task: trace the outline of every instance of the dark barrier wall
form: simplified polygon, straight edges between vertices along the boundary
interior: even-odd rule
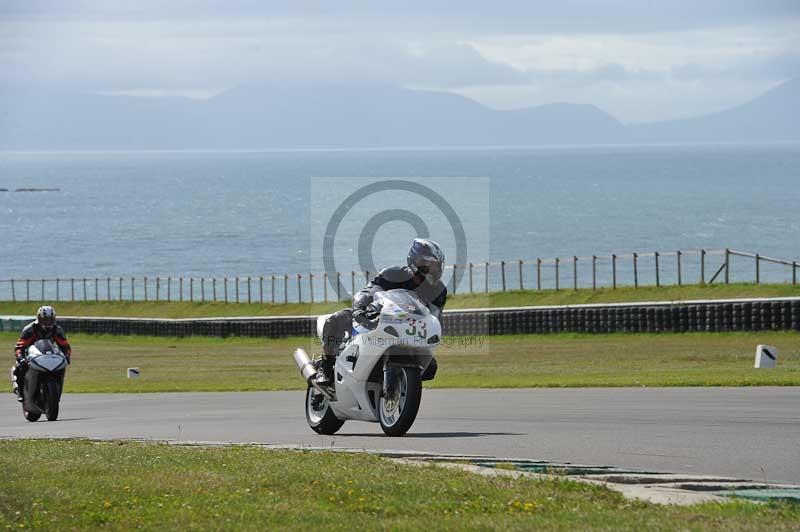
[[[800,331],[800,297],[774,299],[709,301],[698,301],[675,303],[649,303],[496,309],[454,310],[444,313],[443,331],[449,336],[515,334],[537,334],[567,332],[591,333],[634,332],[670,332],[792,330]],[[310,336],[315,334],[315,317],[295,317],[196,319],[177,320],[157,319],[63,317],[58,320],[69,333],[171,336],[248,336],[265,337]]]

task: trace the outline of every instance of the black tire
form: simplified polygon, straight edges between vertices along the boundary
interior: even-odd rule
[[[30,412],[25,409],[25,401],[27,401],[29,396],[28,383],[27,379],[20,384],[24,399],[23,404],[23,414],[26,420],[30,422],[36,422],[41,416],[41,412],[35,413]]]
[[[402,436],[410,429],[416,418],[421,401],[422,388],[420,371],[418,368],[402,367],[396,373],[397,378],[405,380],[405,393],[403,393],[402,381],[398,386],[397,390],[399,405],[394,416],[387,416],[387,398],[381,395],[378,406],[380,426],[386,435],[395,437]]]
[[[43,398],[45,410],[45,414],[48,421],[53,421],[57,420],[59,413],[59,407],[61,391],[59,383],[52,379],[47,381],[43,387],[46,394]]]
[[[335,434],[343,425],[345,421],[337,418],[328,405],[328,400],[324,398],[319,409],[312,408],[312,392],[316,390],[309,385],[306,392],[305,409],[306,417],[309,427],[318,434],[329,435]]]

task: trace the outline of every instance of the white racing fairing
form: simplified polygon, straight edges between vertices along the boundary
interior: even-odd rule
[[[300,348],[295,353],[295,359],[309,385],[306,408],[310,426],[320,432],[315,426],[328,413],[323,410],[309,410],[314,394],[322,393],[326,398],[325,410],[329,409],[339,421],[354,420],[380,422],[385,432],[396,421],[404,406],[416,402],[411,421],[416,415],[421,387],[420,376],[431,362],[435,349],[441,341],[442,332],[440,322],[412,290],[396,289],[375,294],[375,301],[382,305],[380,316],[373,324],[374,328],[368,328],[354,323],[353,329],[335,363],[333,391],[315,389],[316,368]],[[322,338],[322,326],[328,316],[319,316],[317,324],[318,333]],[[397,436],[406,430],[395,429]],[[402,423],[411,425],[406,418]]]

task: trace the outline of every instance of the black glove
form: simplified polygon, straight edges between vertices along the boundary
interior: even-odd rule
[[[377,302],[373,302],[369,305],[368,305],[365,311],[367,316],[371,319],[377,318],[380,314],[382,310],[382,304]]]
[[[353,319],[360,324],[367,327],[374,327],[374,321],[380,314],[382,307],[382,305],[376,302],[374,302],[362,309],[360,308],[353,311]]]

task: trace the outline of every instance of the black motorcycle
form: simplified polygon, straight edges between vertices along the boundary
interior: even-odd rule
[[[27,368],[24,379],[19,388],[23,398],[23,413],[25,418],[32,422],[37,421],[43,413],[49,421],[55,421],[59,413],[59,406],[68,360],[58,346],[49,340],[37,340],[29,349],[25,361]]]

